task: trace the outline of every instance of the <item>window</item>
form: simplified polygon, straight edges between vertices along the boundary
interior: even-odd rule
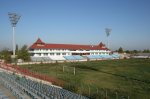
[[[98,53],[95,53],[96,56]]]
[[[44,56],[48,56],[48,53],[44,53]]]
[[[32,53],[31,52],[31,56],[34,56],[36,54]]]
[[[52,51],[52,49],[49,49],[49,51]]]
[[[105,54],[105,52],[102,53]]]
[[[62,55],[66,55],[66,53],[62,53]]]
[[[56,53],[56,55],[60,55],[60,53]]]
[[[50,53],[51,56],[55,55],[53,54],[55,53]]]
[[[91,53],[91,55],[94,55],[94,53]]]

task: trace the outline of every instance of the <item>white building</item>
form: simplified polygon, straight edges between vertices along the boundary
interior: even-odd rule
[[[34,44],[30,46],[29,51],[30,52],[32,57],[45,57],[43,58],[47,57],[51,59],[52,60],[64,60],[69,59],[69,57],[73,56],[77,58],[79,58],[92,55],[94,56],[95,55],[108,55],[110,54],[110,50],[106,48],[104,44],[102,43],[101,43],[97,45],[84,45],[68,44],[51,44],[45,43],[40,39],[38,37],[38,39]]]

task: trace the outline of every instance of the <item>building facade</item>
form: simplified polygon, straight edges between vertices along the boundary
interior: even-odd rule
[[[101,42],[100,44],[96,45],[84,45],[68,44],[50,44],[43,42],[39,37],[36,42],[30,46],[29,51],[30,54],[31,52],[31,56],[34,57],[49,57],[53,60],[64,60],[65,55],[66,56],[70,56],[74,55],[74,56],[76,55],[81,56],[96,55],[108,55],[110,54],[110,50],[106,48],[104,44]]]

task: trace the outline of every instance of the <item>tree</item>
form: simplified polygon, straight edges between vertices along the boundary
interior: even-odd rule
[[[132,53],[128,50],[124,51],[129,54]]]
[[[139,52],[137,50],[133,50],[134,55],[135,54]]]
[[[118,53],[123,53],[124,52],[122,47],[121,46],[118,50]]]
[[[19,48],[18,47],[18,43],[16,46],[16,53],[18,53]]]
[[[0,54],[0,58],[6,60],[4,61],[10,63],[11,61],[11,51],[10,53],[9,49],[5,49],[1,51]]]
[[[143,53],[150,53],[150,50],[149,49],[145,49],[144,51],[143,49]]]
[[[21,59],[25,61],[29,61],[30,59],[30,55],[28,51],[27,45],[25,45],[18,51],[17,56],[18,57],[16,58]]]

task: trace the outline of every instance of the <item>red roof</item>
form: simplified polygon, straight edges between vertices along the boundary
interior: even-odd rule
[[[31,47],[30,45],[30,49],[62,49],[77,50],[108,50],[102,42],[98,45],[83,45],[69,44],[48,44],[44,43],[41,39],[38,39]]]
[[[36,44],[45,44],[39,37],[35,43]]]

